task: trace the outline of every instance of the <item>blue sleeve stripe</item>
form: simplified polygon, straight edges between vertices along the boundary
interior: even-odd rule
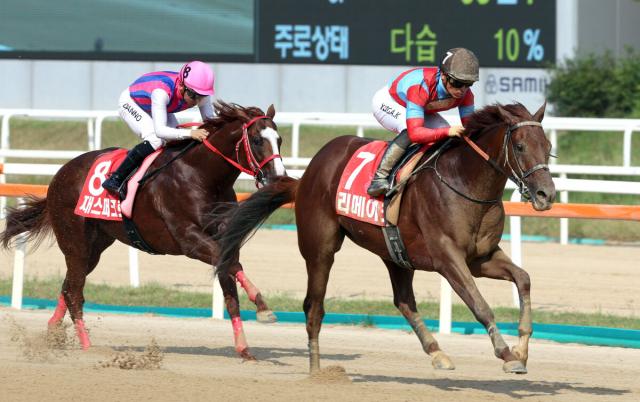
[[[134,91],[136,92],[131,92],[130,95],[132,98],[139,97],[143,97],[150,98],[150,93],[146,91]]]
[[[407,119],[414,118],[420,118],[424,119],[424,109],[420,106],[412,102],[407,102],[406,113],[406,117]]]
[[[460,117],[465,117],[473,113],[474,111],[474,106],[472,105],[468,105],[470,106],[461,106],[459,107],[459,111]]]

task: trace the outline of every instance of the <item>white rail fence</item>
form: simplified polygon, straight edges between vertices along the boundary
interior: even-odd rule
[[[77,111],[0,109],[1,124],[0,139],[0,164],[7,158],[53,159],[70,159],[88,150],[100,149],[102,142],[102,127],[104,120],[116,118],[118,113],[111,111]],[[622,166],[565,165],[554,163],[551,167],[551,172],[561,176],[554,180],[562,202],[568,202],[568,192],[588,192],[630,194],[640,195],[640,182],[566,179],[569,174],[632,176],[640,176],[640,166],[631,166],[632,134],[640,129],[640,119],[610,119],[564,118],[547,117],[544,121],[545,129],[549,136],[554,152],[557,148],[557,131],[598,131],[603,132],[616,131],[623,132]],[[10,119],[16,116],[51,119],[85,119],[87,123],[87,145],[85,150],[62,151],[20,150],[10,148]],[[357,136],[364,136],[364,128],[379,128],[379,124],[368,114],[302,113],[278,113],[275,120],[279,124],[292,125],[292,149],[291,156],[283,158],[286,167],[305,168],[311,159],[300,157],[300,128],[304,125],[339,126],[355,127]],[[24,242],[21,237],[17,243],[14,265],[12,307],[21,308],[23,275],[24,271]],[[52,164],[4,163],[4,173],[19,175],[53,175],[62,165]],[[441,285],[441,297],[440,332],[448,332],[451,327],[451,289],[444,278]],[[512,258],[516,264],[522,265],[521,217],[511,217],[511,248]],[[139,273],[137,249],[129,248],[130,284],[135,287],[139,286]],[[222,318],[223,310],[222,294],[218,284],[214,282],[213,297],[213,318]],[[568,219],[561,218],[561,243],[566,244],[568,240]],[[193,112],[182,112],[178,117],[183,121],[198,121],[199,115]],[[290,176],[300,177],[304,171],[288,169]],[[457,116],[444,115],[451,124],[459,123]],[[517,292],[514,286],[514,304],[518,304]],[[0,208],[4,209],[5,198],[1,197]],[[4,182],[5,176],[0,174],[0,182]],[[243,174],[240,179],[252,179]],[[506,186],[511,189],[516,188],[510,183]],[[515,192],[513,197],[518,197],[519,193]]]

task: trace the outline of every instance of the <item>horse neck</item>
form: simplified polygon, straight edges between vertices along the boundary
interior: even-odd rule
[[[208,183],[212,186],[218,189],[232,186],[240,174],[239,170],[203,144],[198,144],[194,150],[185,156],[184,161],[186,163],[194,169],[198,171],[198,176],[204,183]],[[235,142],[227,141],[218,141],[212,140],[211,143],[223,154],[232,160],[236,161],[235,148]]]
[[[445,179],[469,196],[478,199],[486,200],[495,199],[501,199],[506,183],[507,177],[495,169],[486,161],[468,144],[462,140],[460,145],[444,153],[438,163],[438,169],[444,176],[447,171]],[[504,166],[504,157],[502,150],[504,135],[504,126],[497,125],[480,134],[474,142],[499,166]]]

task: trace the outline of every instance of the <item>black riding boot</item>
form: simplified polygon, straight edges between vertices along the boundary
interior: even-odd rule
[[[376,172],[366,192],[370,195],[376,197],[388,191],[390,186],[388,179],[391,170],[404,153],[407,148],[411,143],[406,128],[390,142],[383,156]]]
[[[144,141],[128,151],[127,155],[115,172],[113,172],[109,178],[103,182],[102,187],[114,195],[119,195],[122,201],[126,196],[126,186],[123,186],[124,182],[135,168],[137,168],[147,156],[154,152],[154,149],[148,141]]]

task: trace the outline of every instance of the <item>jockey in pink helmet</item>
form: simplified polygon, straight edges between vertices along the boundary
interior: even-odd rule
[[[119,101],[119,115],[136,135],[144,141],[130,150],[122,163],[101,186],[124,199],[126,192],[123,182],[144,159],[168,141],[190,138],[202,142],[208,134],[204,129],[177,129],[178,122],[174,113],[197,106],[203,120],[212,118],[214,114],[211,97],[214,93],[214,73],[208,65],[200,61],[192,61],[182,66],[179,72],[161,71],[145,74],[135,81],[121,93]]]

